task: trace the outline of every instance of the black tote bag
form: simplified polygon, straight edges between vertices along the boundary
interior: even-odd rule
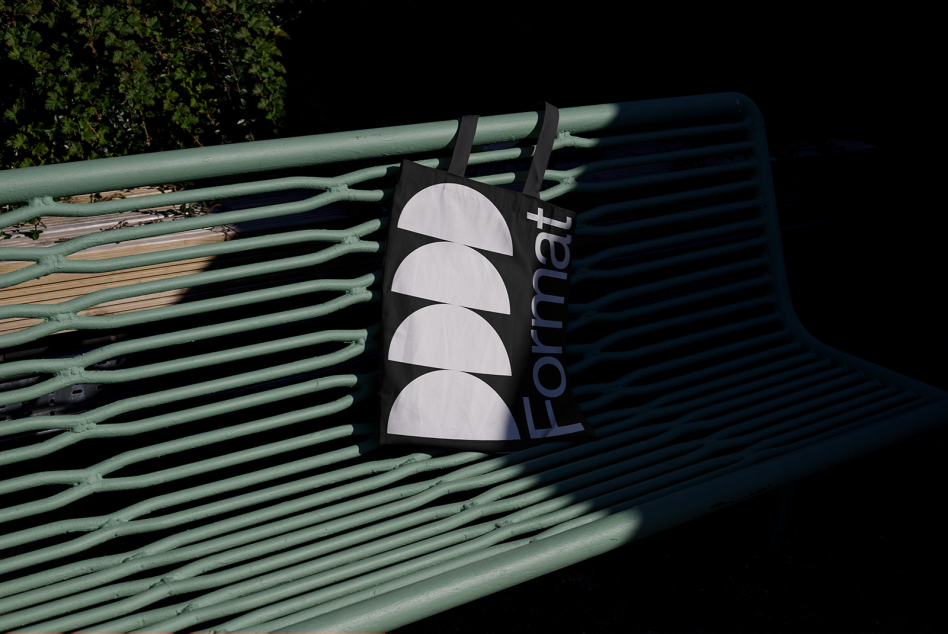
[[[381,364],[381,443],[386,444],[419,444],[483,451],[511,451],[551,439],[584,438],[594,435],[572,394],[563,353],[568,301],[572,236],[576,214],[537,198],[558,125],[558,110],[547,103],[536,150],[522,194],[464,178],[478,117],[462,117],[449,171],[445,172],[403,160],[394,198],[384,265]]]

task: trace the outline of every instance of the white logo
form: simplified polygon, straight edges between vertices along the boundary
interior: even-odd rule
[[[391,291],[438,302],[410,314],[397,328],[390,343],[389,360],[438,369],[414,380],[399,393],[389,414],[388,429],[391,434],[462,440],[518,440],[520,436],[514,418],[500,396],[485,382],[469,373],[511,376],[510,360],[499,334],[474,310],[510,315],[509,295],[500,273],[477,249],[513,256],[512,238],[502,214],[485,196],[466,186],[449,183],[429,186],[412,197],[402,210],[397,228],[444,240],[417,248],[400,263],[393,278]]]
[[[582,423],[559,425],[555,418],[551,400],[562,395],[566,387],[566,373],[560,361],[553,354],[562,354],[562,347],[545,345],[540,342],[537,328],[562,329],[564,324],[560,321],[543,319],[539,315],[540,303],[565,304],[565,297],[543,293],[540,289],[540,280],[544,277],[563,280],[567,280],[567,274],[561,270],[537,269],[533,276],[533,287],[535,294],[532,303],[531,337],[535,345],[531,348],[532,353],[544,355],[536,359],[533,369],[533,380],[535,388],[544,398],[545,408],[550,425],[548,428],[536,428],[530,398],[522,397],[528,430],[531,438],[545,438],[583,431]],[[543,209],[538,207],[536,214],[526,213],[527,219],[536,222],[537,229],[541,230],[535,241],[535,255],[540,264],[547,265],[549,260],[556,269],[565,269],[570,263],[570,236],[559,236],[543,231],[546,225],[565,231],[570,229],[573,220],[568,217],[564,223],[544,216]],[[544,366],[551,366],[558,371],[558,384],[554,387],[544,386],[540,379],[539,372]],[[543,255],[542,244],[548,242],[549,258]],[[562,257],[558,256],[557,245],[561,247]]]

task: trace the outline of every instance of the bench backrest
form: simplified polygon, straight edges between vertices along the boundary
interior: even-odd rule
[[[410,527],[472,510],[464,504],[416,517],[412,511],[472,487],[488,490],[483,504],[498,503],[492,487],[543,487],[547,461],[574,460],[554,444],[509,456],[380,448],[375,441],[378,286],[389,199],[401,156],[445,169],[458,123],[452,121],[22,169],[0,174],[0,203],[29,203],[0,216],[4,228],[53,215],[71,221],[46,220],[49,240],[35,244],[23,236],[0,243],[0,426],[4,533],[5,572],[19,574],[4,591],[15,596],[7,615],[47,601],[32,620],[58,630],[91,626],[169,631],[224,620],[231,612],[172,605],[141,613],[134,600],[113,602],[82,616],[61,616],[82,608],[55,602],[121,580],[144,560],[158,575],[209,555],[192,544],[251,544],[244,560],[280,551],[259,546],[295,530],[314,508],[325,508],[326,535],[349,541],[326,552],[378,538],[374,522],[405,516],[405,539],[422,540]],[[824,398],[838,425],[872,411],[894,411],[936,391],[876,368],[900,388],[859,380],[857,365],[808,338],[793,314],[786,282],[763,123],[755,106],[742,95],[729,94],[563,109],[543,197],[579,211],[567,352],[576,396],[602,435],[596,450],[610,456],[560,490],[570,500],[609,505],[610,460],[623,464],[626,435],[651,416],[679,441],[688,440],[681,403],[727,389],[748,391],[741,408],[800,387],[786,408],[809,398]],[[493,185],[520,187],[538,130],[537,112],[481,118],[468,174]],[[738,468],[754,452],[782,451],[796,439],[773,435],[704,440],[692,475]],[[79,204],[55,201],[63,196],[190,182],[185,190]],[[642,496],[680,465],[678,446],[654,453]],[[293,606],[226,623],[228,629],[276,627]],[[150,578],[122,585],[122,596],[150,596],[165,586]],[[563,530],[572,515],[553,523],[526,524],[530,530]],[[357,562],[362,555],[344,551],[331,566]],[[192,580],[194,593],[218,587]],[[282,572],[274,586],[299,578]],[[343,519],[376,512],[346,527]]]

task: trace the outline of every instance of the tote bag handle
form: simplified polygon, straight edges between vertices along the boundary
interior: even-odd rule
[[[523,193],[530,196],[538,197],[541,183],[549,161],[557,131],[559,114],[558,109],[550,104],[546,103],[540,132],[534,156],[530,166],[524,187]],[[457,138],[448,172],[460,176],[464,175],[469,159],[478,119],[478,115],[465,115],[460,121]]]

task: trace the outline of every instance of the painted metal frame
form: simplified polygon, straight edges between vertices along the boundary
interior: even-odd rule
[[[573,374],[607,363],[626,363],[719,337],[728,343],[601,383],[577,386],[601,435],[595,443],[574,446],[553,444],[507,456],[417,451],[375,461],[374,423],[359,420],[190,463],[184,467],[119,478],[108,474],[162,456],[336,416],[373,395],[371,375],[324,372],[362,358],[377,336],[373,327],[315,331],[118,370],[94,369],[94,364],[174,345],[280,328],[376,301],[376,272],[347,279],[319,278],[107,317],[78,314],[103,302],[179,288],[200,288],[262,274],[283,275],[336,260],[379,253],[385,215],[342,229],[304,229],[91,262],[69,258],[84,249],[225,224],[291,217],[339,202],[384,203],[391,189],[371,187],[398,172],[394,157],[447,152],[458,129],[455,121],[221,146],[0,172],[0,203],[28,203],[0,217],[4,227],[41,215],[78,217],[134,211],[146,204],[140,197],[79,205],[53,201],[74,194],[321,165],[343,168],[347,162],[381,161],[336,177],[297,176],[199,188],[147,197],[150,207],[295,189],[315,192],[301,200],[92,234],[46,248],[3,246],[0,261],[28,263],[0,276],[0,291],[56,273],[105,273],[182,260],[324,244],[319,251],[100,291],[59,304],[0,306],[0,318],[30,317],[41,323],[0,338],[0,347],[25,346],[63,330],[104,331],[335,292],[328,301],[103,345],[76,356],[19,359],[0,365],[0,381],[13,380],[0,405],[14,406],[78,384],[121,384],[207,368],[209,380],[116,401],[78,413],[18,418],[0,424],[0,436],[61,430],[44,440],[0,452],[0,464],[38,465],[0,483],[0,495],[65,484],[63,491],[0,510],[1,522],[40,520],[31,527],[0,536],[0,548],[19,549],[4,561],[8,570],[30,571],[0,588],[0,625],[28,630],[173,631],[210,623],[213,631],[383,631],[584,559],[947,421],[948,394],[826,346],[807,333],[794,314],[787,285],[763,121],[755,105],[741,94],[726,94],[563,109],[555,149],[601,149],[678,139],[737,135],[725,142],[607,158],[547,172],[543,199],[584,192],[616,197],[582,213],[577,235],[604,239],[682,225],[687,230],[638,242],[617,243],[574,262],[575,284],[640,275],[673,265],[699,267],[669,279],[628,287],[575,305],[570,331],[602,330],[603,337],[571,344]],[[80,442],[142,435],[179,426],[181,437],[132,449],[85,469],[53,471],[41,460]],[[105,516],[50,521],[41,519],[100,493],[148,488],[198,476],[207,483],[150,498]],[[350,392],[325,403],[187,436],[187,423],[339,388]],[[537,112],[481,118],[474,145],[521,143],[539,133]],[[56,563],[120,537],[182,526],[190,527],[134,551]],[[620,344],[644,335],[757,310],[753,317],[652,344],[622,348]],[[227,366],[318,344],[336,347],[309,359],[228,375]],[[639,209],[730,195],[740,198],[691,210],[622,222],[622,215]],[[649,323],[628,321],[740,291],[756,295]],[[531,145],[474,152],[470,165],[502,165],[531,156]],[[671,257],[616,268],[614,262],[646,251],[704,242],[712,245]],[[119,423],[108,421],[191,398],[239,394],[194,407]],[[629,188],[682,182],[682,191],[645,199],[622,199]],[[253,471],[253,461],[310,447],[311,457]],[[698,288],[654,303],[621,308],[642,294],[690,286]],[[675,440],[699,412],[710,435],[691,444]],[[522,182],[524,173],[502,169],[476,178],[498,186]],[[684,171],[622,174],[660,161],[692,165]],[[622,400],[643,392],[661,395],[634,411],[620,407]],[[172,595],[207,591],[195,599],[150,610],[147,606]],[[738,172],[748,177],[690,190],[687,179],[728,178]],[[161,577],[122,581],[124,575],[178,565]],[[701,259],[729,257],[739,252],[750,254],[729,264],[701,269]],[[688,230],[689,224],[732,214],[742,219]],[[438,506],[439,496],[472,491],[469,501]],[[214,481],[215,471],[247,464],[247,473]],[[656,383],[638,382],[676,367],[687,368]],[[755,276],[704,288],[699,285],[749,272]],[[446,167],[447,156],[420,160],[424,165]],[[185,503],[190,507],[153,518],[147,515]],[[316,372],[324,375],[288,384],[278,382]],[[675,419],[648,427],[659,412]],[[684,361],[711,365],[689,372]]]

